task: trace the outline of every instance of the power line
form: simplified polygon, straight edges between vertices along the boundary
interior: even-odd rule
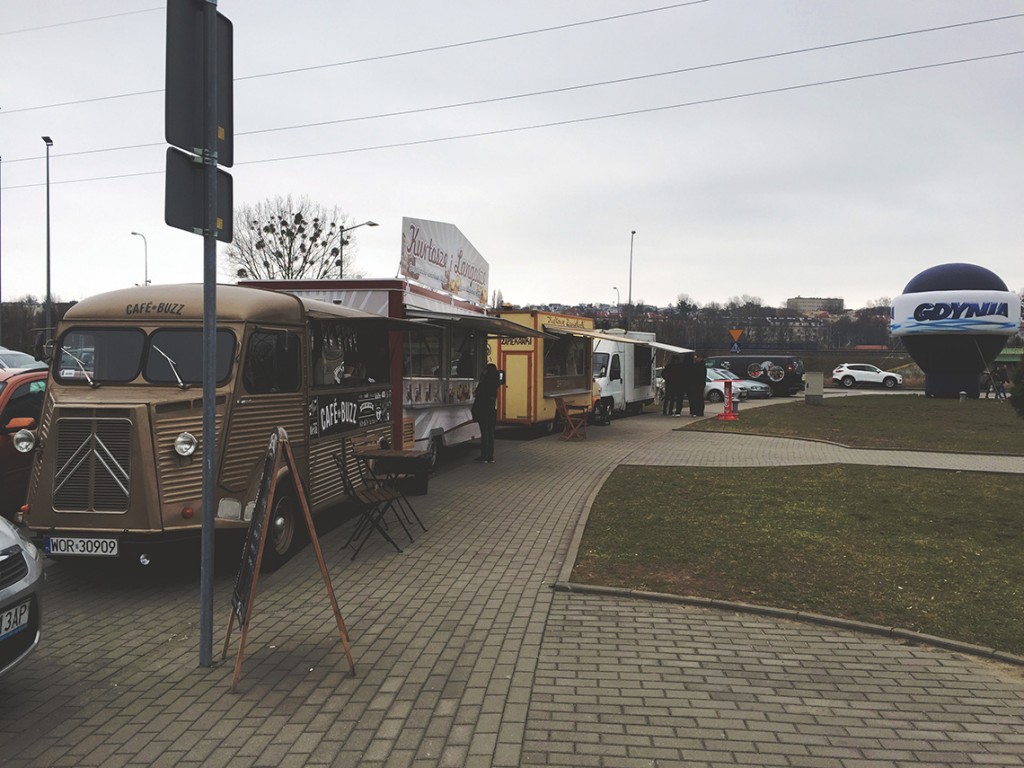
[[[706,3],[712,0],[690,0],[665,6],[531,30],[458,42],[331,63],[238,77],[234,78],[234,82],[303,72],[385,60],[470,46],[562,30],[675,9],[682,7]],[[163,88],[42,105],[4,110],[5,114],[33,111],[141,96],[159,94],[165,92]]]
[[[899,38],[1024,17],[1023,13],[888,34],[724,61],[659,72],[523,93],[448,104],[301,124],[235,132],[236,137],[317,127],[411,115],[515,100],[633,82],[656,78],[767,60],[795,55]],[[55,156],[60,157],[77,156],[160,146],[164,146],[163,142],[148,143],[63,153]],[[8,160],[12,163],[41,159],[42,155]]]
[[[57,22],[45,25],[5,31],[0,31],[0,36],[4,36],[45,30],[64,26],[68,26],[138,14],[147,13],[155,11],[165,11],[165,6],[136,10],[83,19],[61,22]]]
[[[235,165],[248,165],[320,157],[414,146],[528,131],[658,112],[730,101],[757,96],[776,94],[810,88],[851,82],[886,76],[999,58],[1022,54],[1024,50],[1009,52],[916,66],[795,85],[709,98],[680,103],[566,120],[445,137],[357,148],[241,162]]]
[[[1023,13],[988,19],[979,20],[884,35],[736,59],[721,62],[699,65],[655,73],[651,73],[550,89],[421,108],[295,125],[238,132],[236,136],[250,135],[331,125],[408,115],[501,102],[632,82],[729,66],[848,46],[952,29],[954,28],[1024,17]]]
[[[235,79],[238,81],[311,71],[360,63],[364,63],[396,58],[430,52],[442,51],[484,43],[503,41],[545,32],[558,31],[599,23],[619,20],[632,17],[706,3],[711,0],[689,0],[689,2],[682,2],[651,9],[629,12],[601,18],[568,23],[541,29],[500,35],[463,42],[434,46],[394,53],[324,64],[247,76]]]
[[[804,89],[852,82],[943,67],[989,60],[1024,54],[1024,49],[1008,52],[915,66],[813,82],[747,92],[680,103],[530,125],[442,137],[353,148],[237,162],[234,167],[366,152],[409,147],[522,132],[659,112],[738,100],[746,98],[790,92]],[[69,184],[120,179],[163,174],[162,170],[51,182],[51,184]],[[9,190],[44,186],[42,182],[4,187]]]

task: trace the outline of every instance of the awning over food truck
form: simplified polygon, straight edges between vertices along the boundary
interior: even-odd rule
[[[303,305],[307,317],[322,320],[333,320],[342,319],[371,324],[379,324],[394,330],[419,330],[426,326],[426,322],[393,318],[363,311],[339,304],[330,303],[300,296],[295,296]]]
[[[681,354],[692,353],[694,350],[653,341],[633,338],[623,333],[612,333],[605,331],[571,328],[549,325],[544,325],[544,331],[559,335],[572,335],[594,339],[620,342],[646,346],[670,352]]]
[[[552,336],[517,323],[496,317],[473,313],[452,313],[422,310],[406,306],[406,317],[438,322],[449,322],[461,327],[483,332],[493,336],[517,337],[553,338]]]

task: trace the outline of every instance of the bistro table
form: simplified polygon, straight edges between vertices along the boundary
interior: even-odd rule
[[[425,450],[409,450],[386,448],[360,448],[352,453],[355,457],[365,462],[372,473],[399,493],[399,505],[409,524],[414,519],[421,529],[427,531],[402,488],[401,479],[412,477],[421,477],[425,479],[430,470],[430,453]]]

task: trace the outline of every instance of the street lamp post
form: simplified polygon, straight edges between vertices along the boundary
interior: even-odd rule
[[[132,231],[130,235],[142,237],[144,244],[144,281],[143,285],[149,285],[151,282],[148,277],[148,243],[145,236],[141,233]]]
[[[376,227],[378,224],[372,221],[366,221],[346,228],[346,227],[340,228],[339,233],[340,238],[339,243],[339,250],[338,257],[336,264],[339,268],[339,279],[344,278],[343,249],[346,242],[345,234],[350,231],[362,226]]]
[[[633,246],[636,230],[631,231],[630,248],[629,271],[628,305],[629,316],[627,319],[627,330],[630,330],[629,326],[633,311],[632,298],[632,278],[633,256]]]
[[[617,316],[621,310],[621,305],[619,289],[617,287],[613,287],[613,289],[616,293],[616,304]]]
[[[48,340],[52,325],[51,270],[51,238],[50,215],[50,150],[54,141],[48,136],[41,136],[46,146],[46,289],[45,326],[46,340]]]

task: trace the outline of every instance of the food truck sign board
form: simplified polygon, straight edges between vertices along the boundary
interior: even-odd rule
[[[447,292],[480,305],[486,305],[488,298],[488,282],[489,266],[487,262],[456,226],[447,223],[403,217],[401,252],[399,271],[400,275],[437,290]]]

